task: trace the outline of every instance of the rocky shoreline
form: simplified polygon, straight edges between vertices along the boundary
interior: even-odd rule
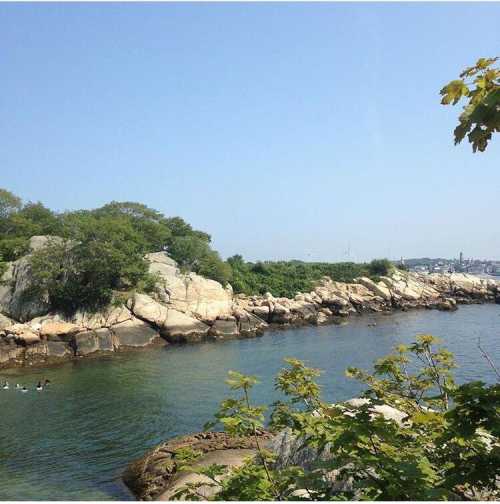
[[[128,293],[126,301],[114,305],[100,313],[77,312],[70,317],[51,311],[47,295],[32,300],[23,295],[30,282],[29,255],[9,264],[7,270],[0,279],[0,367],[44,365],[130,349],[162,344],[193,343],[210,340],[253,337],[261,334],[270,327],[286,328],[302,325],[320,325],[337,322],[357,314],[424,308],[428,309],[455,310],[458,304],[469,303],[500,302],[500,282],[465,274],[438,274],[422,275],[396,271],[376,282],[363,276],[352,283],[336,282],[327,277],[322,278],[311,293],[298,293],[293,299],[273,297],[269,292],[263,296],[234,295],[231,286],[224,287],[219,283],[192,273],[184,274],[164,251],[146,255],[150,272],[158,278],[154,293]],[[30,239],[30,247],[33,252],[45,246],[57,237],[37,236]]]

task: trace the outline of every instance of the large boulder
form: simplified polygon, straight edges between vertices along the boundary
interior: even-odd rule
[[[203,277],[194,273],[185,274],[181,273],[176,264],[165,252],[148,254],[144,257],[149,263],[149,272],[158,276],[158,285],[160,299],[176,310],[201,320],[212,321],[218,318],[230,316],[232,312],[233,293],[231,287],[224,288],[220,283]]]
[[[224,320],[217,319],[214,323],[210,328],[208,334],[211,338],[216,339],[221,339],[221,340],[233,338],[239,336],[239,331],[237,322],[235,318]]]
[[[252,336],[259,335],[269,326],[265,321],[253,314],[245,310],[241,309],[235,309],[234,314],[236,318],[238,325],[239,334],[242,336]]]
[[[105,328],[109,328],[113,326],[134,319],[133,315],[125,305],[118,306],[110,306],[96,313],[81,311],[76,312],[69,321],[82,328],[89,330],[94,330],[105,327]]]
[[[63,239],[58,236],[34,236],[29,239],[29,247],[30,253],[23,257],[9,264],[7,269],[0,280],[0,312],[5,314],[19,321],[24,322],[36,317],[48,313],[50,306],[47,293],[38,293],[35,295],[30,295],[30,288],[33,284],[31,266],[30,264],[31,254],[53,244],[61,244],[65,243]]]
[[[70,341],[74,335],[82,329],[77,325],[70,322],[53,320],[49,319],[41,323],[40,332],[40,336],[45,339],[54,340]]]
[[[370,279],[366,277],[361,277],[357,279],[357,282],[366,287],[376,295],[382,298],[387,301],[391,301],[392,296],[390,291],[388,287],[382,282],[376,283]]]
[[[256,444],[253,437],[234,438],[223,432],[206,432],[176,437],[157,446],[148,452],[141,458],[131,463],[124,472],[123,481],[139,500],[170,500],[175,492],[188,482],[204,482],[204,479],[200,479],[193,473],[179,472],[177,456],[181,449],[190,449],[200,454],[200,458],[196,462],[197,467],[206,466],[214,463],[224,465],[228,468],[228,472],[233,468],[241,465],[246,458],[254,456],[256,449]],[[269,433],[259,433],[260,443],[264,447],[271,437]],[[205,499],[212,496],[214,491],[207,487],[203,487]]]
[[[134,317],[133,319],[122,322],[111,327],[111,331],[114,337],[113,341],[116,347],[143,347],[161,341],[159,333],[149,324]]]
[[[156,301],[146,294],[140,294],[136,293],[133,298],[129,300],[129,307],[136,316],[153,324],[160,329],[161,334],[168,340],[174,342],[192,342],[202,340],[207,334],[210,327],[206,324],[168,305],[164,305]]]
[[[37,316],[46,314],[49,310],[50,306],[47,294],[35,295],[30,295],[29,289],[32,285],[32,276],[30,262],[30,256],[28,255],[10,263],[0,280],[0,312],[1,312],[16,320],[23,322],[27,321]]]
[[[24,346],[34,344],[40,342],[40,335],[29,326],[28,324],[17,323],[7,327],[3,330],[7,336],[10,335],[14,336],[15,341]]]
[[[66,342],[62,341],[46,341],[47,356],[49,357],[64,358],[68,358],[74,356],[74,351],[72,347]]]
[[[100,329],[85,331],[79,333],[74,336],[73,345],[77,356],[91,354],[97,352],[110,352],[114,351],[113,336],[110,329],[106,328],[100,328]]]
[[[161,277],[166,278],[178,275],[180,271],[177,265],[176,261],[169,257],[166,252],[158,252],[146,254],[145,258],[149,264],[149,272],[154,275],[157,275]]]
[[[38,235],[36,236],[32,236],[29,240],[29,248],[31,252],[34,252],[45,248],[52,245],[61,245],[65,243],[64,239],[60,237],[52,235]]]
[[[311,447],[305,446],[303,438],[295,436],[289,429],[284,429],[272,438],[269,449],[274,452],[276,456],[275,467],[281,469],[291,466],[300,466],[305,469],[309,470],[316,465],[318,461],[325,461],[332,458],[332,454],[328,445],[320,452],[316,449]],[[370,400],[363,398],[354,398],[344,403],[344,405],[350,407],[343,413],[348,416],[352,416],[350,409],[356,409],[369,404],[369,410],[371,418],[374,419],[378,416],[382,416],[387,420],[391,420],[395,422],[400,426],[404,424],[407,415],[401,411],[388,405],[381,405],[375,404],[370,406]]]

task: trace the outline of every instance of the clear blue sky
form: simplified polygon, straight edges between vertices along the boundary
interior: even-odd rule
[[[438,90],[478,57],[500,54],[500,3],[465,3],[353,4],[0,4],[0,186],[57,210],[97,207],[111,200],[138,200],[169,215],[180,215],[196,227],[212,233],[214,245],[224,257],[240,252],[249,260],[263,259],[346,260],[363,260],[378,257],[458,256],[460,249],[467,256],[500,258],[500,137],[494,140],[486,153],[473,155],[468,143],[454,148],[451,135],[460,109],[440,106]]]

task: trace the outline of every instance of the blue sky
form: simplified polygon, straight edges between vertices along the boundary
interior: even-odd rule
[[[453,146],[452,135],[460,109],[440,106],[438,90],[478,57],[499,55],[499,3],[175,4],[54,4],[0,4],[0,186],[57,210],[97,207],[111,200],[138,200],[169,215],[180,215],[196,227],[212,233],[214,245],[224,257],[240,252],[248,259],[364,260],[376,257],[457,256],[461,249],[466,256],[500,258],[500,138],[495,138],[485,154],[472,154],[469,145]]]

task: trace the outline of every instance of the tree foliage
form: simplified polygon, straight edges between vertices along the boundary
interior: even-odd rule
[[[395,268],[393,264],[387,259],[373,259],[368,265],[368,271],[371,276],[385,276],[389,274]]]
[[[441,104],[446,105],[455,105],[464,98],[467,102],[459,119],[459,125],[454,129],[455,145],[461,142],[467,134],[468,141],[472,144],[473,152],[485,150],[494,132],[500,132],[500,68],[495,67],[499,57],[493,58],[480,58],[474,66],[467,68],[460,74],[459,79],[453,80],[441,89],[440,93],[442,97]]]
[[[144,255],[151,252],[169,251],[184,269],[194,271],[224,283],[228,281],[231,273],[230,268],[210,246],[210,235],[194,229],[180,217],[166,217],[158,211],[136,202],[112,202],[94,210],[80,210],[57,213],[50,210],[41,203],[22,203],[21,199],[6,190],[0,190],[0,257],[2,261],[14,261],[29,252],[29,239],[35,235],[48,235],[61,237],[66,241],[62,244],[55,240],[49,247],[31,255],[33,285],[25,295],[39,295],[42,290],[48,292],[53,307],[71,312],[81,307],[88,309],[97,309],[110,302],[114,291],[136,289],[149,290],[154,283],[148,274]]]
[[[254,436],[258,454],[224,479],[225,466],[217,464],[192,470],[207,475],[216,491],[215,500],[459,500],[498,498],[498,481],[500,462],[500,385],[476,381],[457,385],[454,381],[452,371],[455,366],[452,354],[443,348],[435,346],[438,340],[429,335],[420,335],[412,345],[399,345],[394,353],[376,361],[373,374],[351,367],[346,374],[368,386],[363,395],[365,401],[330,404],[322,400],[321,391],[315,380],[320,372],[295,359],[286,359],[287,367],[278,374],[274,387],[285,397],[271,406],[270,430],[286,431],[293,441],[291,462],[277,457],[258,444],[258,433],[263,429],[266,407],[252,404],[249,397],[257,378],[231,372],[228,381],[231,389],[239,393],[239,397],[223,400],[215,420],[232,436]],[[200,499],[200,483],[187,486],[178,491],[177,497],[196,500]],[[375,409],[391,406],[399,411],[400,418],[382,414]],[[293,461],[302,460],[302,465]]]

